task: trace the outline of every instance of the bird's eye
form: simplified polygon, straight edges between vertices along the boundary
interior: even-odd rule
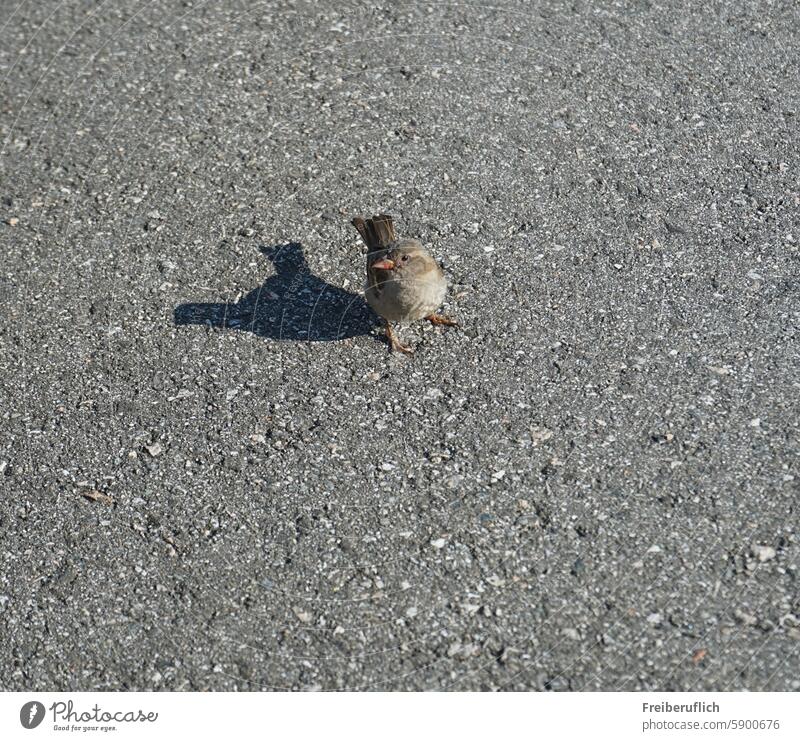
[[[407,262],[409,258],[409,255],[405,254],[407,255],[403,255],[401,259],[403,263],[404,262]]]

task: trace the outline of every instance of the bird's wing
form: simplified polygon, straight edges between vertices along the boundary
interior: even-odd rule
[[[372,291],[377,296],[379,296],[382,290],[382,286],[378,276],[378,271],[372,268],[372,264],[380,257],[380,253],[372,253],[367,256],[367,264],[366,268],[368,289]]]

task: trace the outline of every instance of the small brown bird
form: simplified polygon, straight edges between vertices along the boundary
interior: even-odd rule
[[[394,333],[391,324],[392,320],[403,323],[424,318],[437,325],[458,326],[452,319],[435,313],[444,300],[447,290],[447,281],[439,265],[417,239],[396,239],[392,216],[380,214],[368,219],[357,217],[352,220],[368,249],[367,258],[365,296],[368,303],[384,320],[386,327],[386,334],[392,348],[411,355],[413,350],[401,344]]]

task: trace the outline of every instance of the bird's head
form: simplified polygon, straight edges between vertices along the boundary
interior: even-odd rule
[[[406,280],[421,277],[432,271],[438,270],[438,265],[418,240],[402,240],[384,252],[379,254],[376,259],[369,265],[372,269],[384,272],[386,280]]]

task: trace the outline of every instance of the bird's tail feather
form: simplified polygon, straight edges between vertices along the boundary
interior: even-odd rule
[[[357,229],[369,252],[383,249],[396,240],[396,236],[392,216],[385,214],[379,214],[365,220],[361,217],[357,217],[353,219],[352,223]]]

